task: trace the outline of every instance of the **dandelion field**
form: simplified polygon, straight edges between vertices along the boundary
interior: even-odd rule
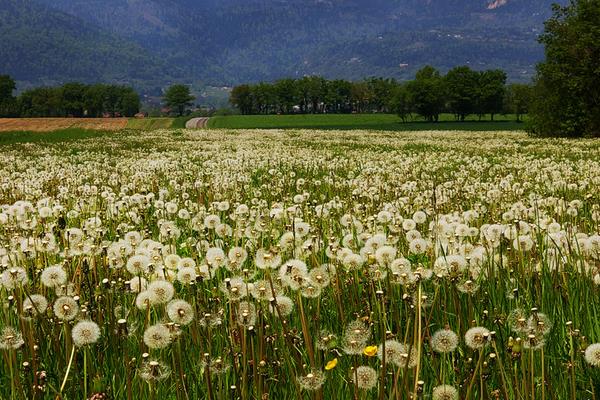
[[[124,131],[75,141],[22,143],[2,146],[0,172],[0,354],[0,399],[431,399],[596,399],[600,392],[600,192],[600,142],[532,139],[522,133],[504,132],[232,131],[159,130],[145,133]]]

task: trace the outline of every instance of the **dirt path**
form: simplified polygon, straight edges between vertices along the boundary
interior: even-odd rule
[[[198,118],[193,118],[186,122],[186,128],[189,129],[203,129],[207,128],[207,124],[209,119],[208,117],[202,117]]]

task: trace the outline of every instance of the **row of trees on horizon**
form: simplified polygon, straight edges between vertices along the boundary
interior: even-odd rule
[[[0,117],[114,117],[118,116],[129,117],[133,116],[140,111],[140,96],[133,88],[125,86],[102,84],[88,85],[74,82],[55,87],[40,87],[24,91],[18,96],[13,96],[16,85],[14,80],[6,75],[0,75]]]
[[[489,114],[492,120],[496,114],[516,114],[518,119],[526,113],[531,94],[531,86],[524,84],[506,84],[506,73],[501,70],[474,71],[468,65],[454,68],[444,75],[431,66],[427,66],[418,71],[414,80],[407,82],[399,82],[393,79],[371,78],[358,82],[343,80],[329,80],[316,76],[304,77],[300,79],[282,79],[271,83],[245,84],[233,87],[229,102],[243,114],[339,113],[397,113],[404,121],[414,113],[418,114],[428,121],[437,121],[440,114],[446,112],[454,114],[457,120],[463,121],[470,115],[477,115],[481,118]]]

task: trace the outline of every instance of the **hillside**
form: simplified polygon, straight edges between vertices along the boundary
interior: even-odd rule
[[[64,15],[38,8],[37,14],[49,13],[54,19],[45,18],[37,23],[63,30],[70,21],[84,21],[87,32],[103,31],[101,37],[121,53],[120,62],[133,67],[129,72],[144,76],[152,69],[160,72],[166,64],[171,72],[187,82],[203,82],[215,85],[228,85],[247,81],[270,80],[285,76],[317,74],[330,78],[360,79],[366,76],[379,75],[407,79],[422,65],[429,63],[444,70],[462,64],[468,64],[477,69],[504,68],[512,81],[528,80],[534,72],[535,63],[542,58],[543,52],[536,39],[550,13],[552,0],[311,0],[300,2],[285,0],[100,0],[38,0],[75,18],[69,21]],[[22,57],[35,59],[42,50],[11,32],[29,29],[22,18],[16,18],[13,30],[3,30],[0,37],[4,43],[17,42],[28,51]],[[96,52],[98,61],[108,54],[84,42],[72,44],[77,51]],[[33,68],[30,77],[61,79],[51,73],[51,67],[41,70]],[[81,62],[76,57],[72,67],[89,71],[85,55]],[[157,80],[166,81],[165,74],[151,73]],[[61,50],[68,56],[73,53],[67,44]],[[15,57],[1,67],[14,67]],[[151,57],[154,62],[141,61],[142,57]],[[0,0],[0,2],[16,4],[14,0]],[[118,77],[129,76],[121,69]],[[61,57],[59,63],[69,58]],[[17,9],[10,12],[23,13]]]
[[[163,84],[164,78],[169,76],[167,65],[141,46],[108,33],[77,18],[27,0],[0,0],[0,72],[9,74],[20,81],[35,84],[52,84],[75,80],[87,82],[110,82],[135,85],[150,90]]]

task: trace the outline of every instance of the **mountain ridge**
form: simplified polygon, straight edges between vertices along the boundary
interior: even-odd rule
[[[133,52],[139,58],[148,57],[141,63],[154,70],[154,80],[163,84],[173,81],[194,82],[216,85],[232,85],[247,81],[272,80],[287,76],[322,75],[328,78],[360,79],[367,76],[383,76],[409,80],[423,64],[431,64],[443,70],[466,63],[476,69],[505,68],[511,81],[526,81],[534,74],[536,62],[543,58],[543,50],[535,39],[543,29],[543,21],[551,15],[551,0],[309,0],[301,3],[285,0],[102,0],[24,0],[48,13],[64,13],[78,21],[84,29],[100,32],[101,37],[112,38],[117,53]],[[52,74],[40,72],[26,78],[33,80],[52,78]],[[11,43],[10,32],[3,32],[0,39]],[[35,59],[37,49],[33,48],[29,53]],[[2,4],[15,0],[0,0]]]

